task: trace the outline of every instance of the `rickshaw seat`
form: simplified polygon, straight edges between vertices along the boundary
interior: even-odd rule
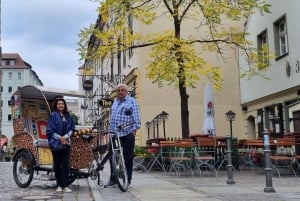
[[[49,145],[48,140],[42,139],[37,139],[39,140],[34,140],[33,145],[34,143],[34,147],[49,147]]]
[[[86,142],[90,143],[91,140],[95,138],[93,135],[82,134],[81,137],[82,138],[84,142]]]

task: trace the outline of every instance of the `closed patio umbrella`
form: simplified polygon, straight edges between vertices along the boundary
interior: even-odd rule
[[[214,108],[213,91],[211,83],[207,83],[205,88],[204,101],[204,117],[202,131],[203,134],[207,134],[211,136],[215,136],[216,132],[215,129],[214,116],[215,110],[214,112]]]

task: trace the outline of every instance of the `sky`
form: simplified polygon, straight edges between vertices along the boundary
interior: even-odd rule
[[[79,34],[80,30],[96,22],[98,14],[97,9],[98,3],[90,0],[0,0],[1,4],[1,44],[3,53],[18,53],[24,61],[30,64],[39,77],[45,87],[57,88],[75,90],[79,89],[78,82],[78,69],[83,63],[80,59],[79,53],[76,49],[78,48]]]

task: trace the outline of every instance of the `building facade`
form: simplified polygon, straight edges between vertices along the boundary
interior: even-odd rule
[[[251,16],[248,21],[245,29],[250,33],[247,37],[254,42],[254,47],[261,49],[263,45],[267,45],[269,54],[275,58],[268,59],[264,54],[260,55],[260,60],[268,64],[267,68],[261,69],[261,74],[265,77],[259,76],[254,77],[249,80],[245,78],[240,79],[241,87],[241,101],[244,112],[244,134],[250,138],[262,137],[263,130],[267,129],[271,132],[271,136],[277,138],[289,133],[300,132],[300,62],[299,52],[300,42],[298,38],[300,33],[300,29],[298,25],[297,15],[300,2],[296,0],[282,1],[274,1],[268,0],[267,2],[272,5],[271,9],[271,13],[264,15],[257,13]],[[241,67],[245,64],[241,57]]]
[[[181,130],[181,104],[180,100],[179,89],[167,85],[160,89],[145,77],[147,73],[145,67],[148,61],[151,47],[144,47],[120,52],[112,58],[100,61],[86,60],[84,65],[79,70],[81,86],[87,81],[92,83],[92,88],[86,91],[88,98],[81,103],[84,112],[91,114],[97,114],[98,116],[88,114],[87,123],[91,123],[94,117],[102,126],[108,125],[109,108],[102,105],[105,101],[106,97],[115,98],[115,86],[121,82],[126,83],[129,87],[130,94],[136,98],[140,106],[142,126],[137,135],[137,144],[144,144],[150,138],[166,137],[167,138],[180,138],[182,135]],[[203,56],[213,65],[220,66],[223,79],[223,86],[221,90],[214,90],[216,136],[224,136],[230,134],[230,126],[225,114],[229,110],[236,112],[236,118],[233,124],[233,137],[245,138],[243,124],[243,113],[240,100],[239,79],[239,72],[238,63],[236,59],[236,50],[232,49],[227,52],[228,59],[225,63],[223,58],[208,53]],[[204,114],[204,96],[205,86],[208,81],[204,76],[194,88],[188,88],[189,119],[190,135],[202,133],[203,120]],[[141,24],[133,19],[129,19],[128,25],[131,26],[133,32],[138,32],[143,35],[165,29],[172,29],[172,24],[163,18],[150,25]],[[185,25],[182,29],[182,35],[187,36],[194,33],[192,28]],[[90,40],[90,48],[98,46],[102,44],[92,36]],[[105,26],[99,17],[96,23],[97,28],[101,30]],[[156,118],[163,112],[167,113],[167,119]],[[243,29],[244,20],[237,24]]]
[[[11,110],[10,103],[12,94],[20,87],[27,85],[35,85],[42,86],[43,84],[36,73],[32,68],[31,65],[26,62],[21,58],[19,54],[15,53],[3,53],[0,67],[2,76],[0,89],[1,91],[1,114],[0,116],[1,120],[0,133],[5,135],[10,139],[13,134],[13,129],[11,115]]]

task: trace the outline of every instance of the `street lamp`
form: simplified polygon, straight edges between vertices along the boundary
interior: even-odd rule
[[[148,121],[145,123],[145,125],[147,129],[148,139],[150,139],[150,127],[152,123]]]
[[[236,113],[235,113],[231,110],[230,110],[226,113],[225,114],[226,116],[228,121],[230,122],[230,134],[232,140],[232,121],[236,120],[235,119]]]
[[[159,116],[160,116],[161,121],[162,119],[163,124],[163,128],[164,138],[166,138],[165,122],[168,118],[168,115],[170,114],[166,113],[168,112],[162,111]]]

